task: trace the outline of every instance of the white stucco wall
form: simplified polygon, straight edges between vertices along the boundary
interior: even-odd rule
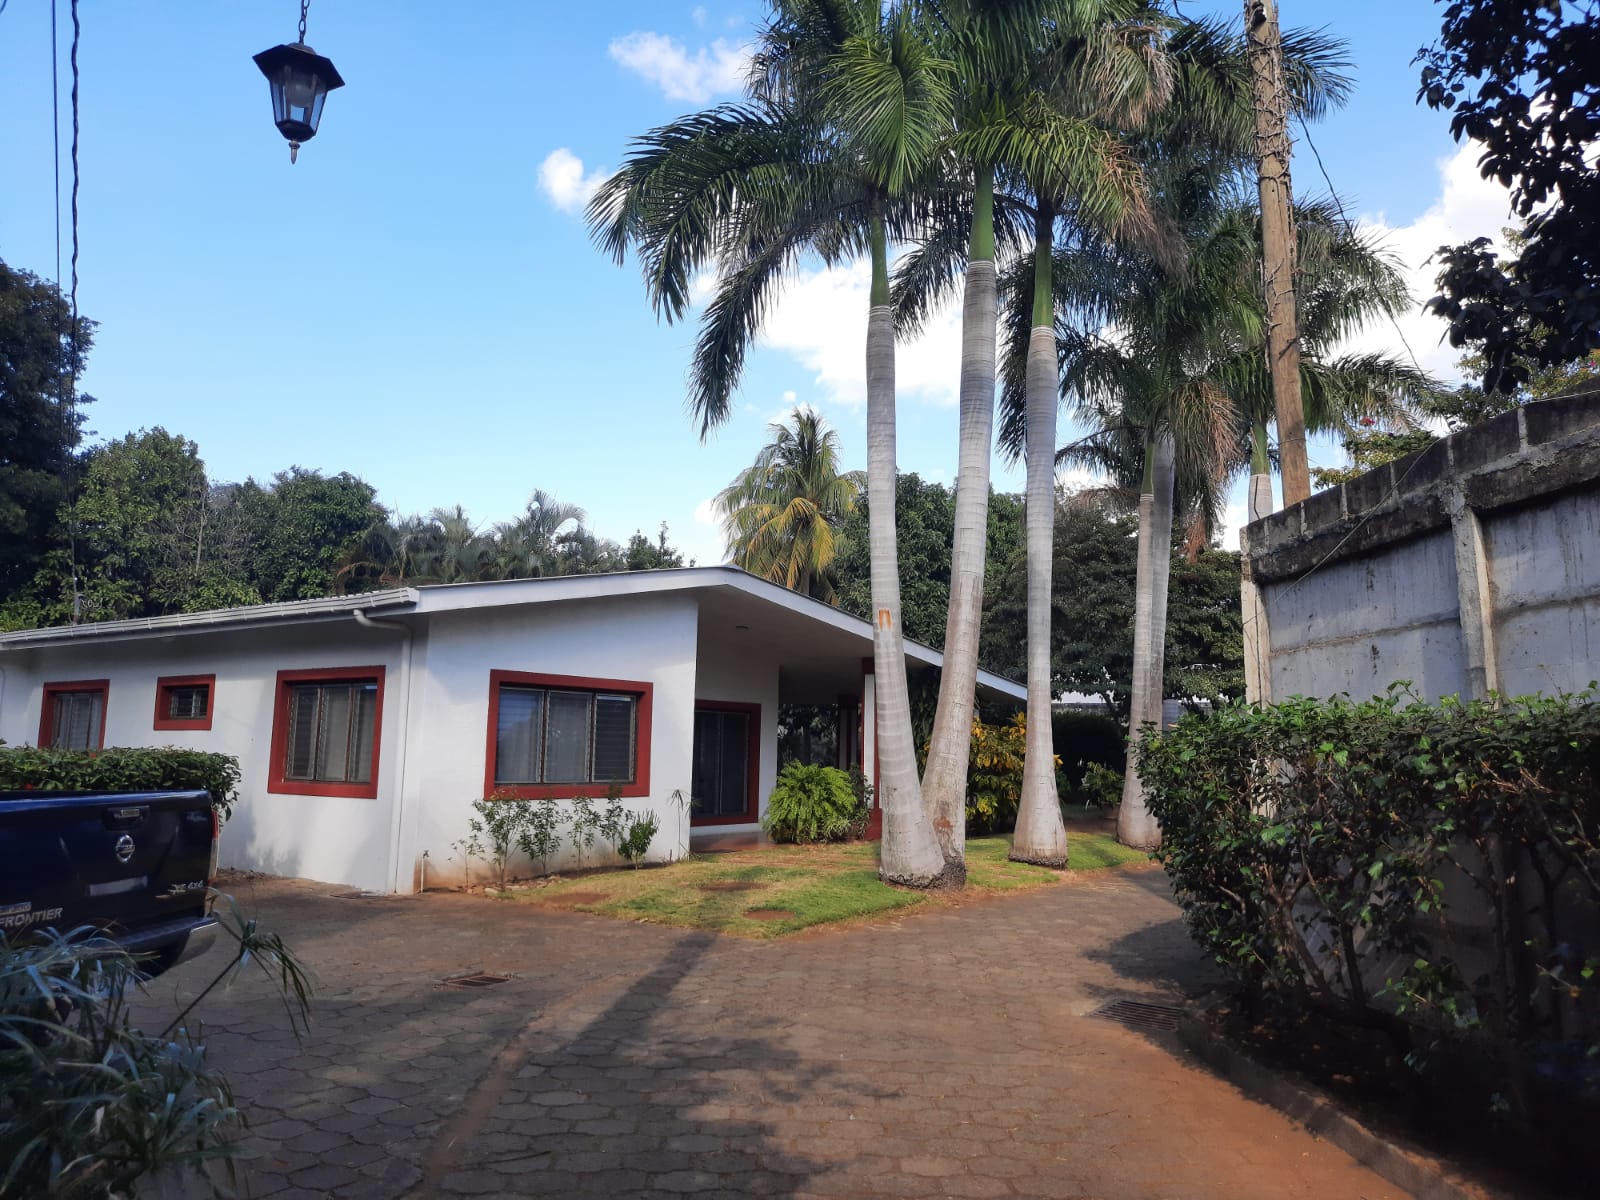
[[[779,665],[777,655],[745,632],[732,639],[704,640],[700,646],[694,695],[695,699],[760,705],[759,763],[757,772],[758,814],[764,817],[776,775],[779,687]],[[702,827],[707,831],[734,832],[760,829],[757,822]]]
[[[3,655],[4,692],[0,694],[0,738],[13,745],[34,744],[38,735],[43,684],[55,681],[108,678],[105,746],[173,746],[235,755],[241,767],[240,799],[221,835],[219,865],[380,890],[390,888],[396,763],[400,743],[400,635],[359,628],[352,618],[336,621],[243,631],[195,631],[180,636],[45,647]],[[386,685],[381,721],[377,799],[360,799],[275,794],[267,791],[276,673],[281,669],[384,666]],[[216,674],[212,729],[200,731],[160,731],[153,729],[156,681],[160,675]]]
[[[649,682],[653,688],[649,796],[624,800],[631,810],[655,812],[660,825],[647,857],[656,862],[687,853],[688,811],[673,795],[689,796],[698,605],[692,594],[664,594],[442,613],[432,616],[425,648],[419,643],[400,858],[400,889],[411,889],[426,851],[428,885],[461,882],[464,860],[452,844],[467,835],[472,802],[484,794],[491,670],[501,670]],[[576,852],[566,843],[550,866],[576,866]],[[587,864],[610,860],[609,852],[598,846],[586,852]],[[482,863],[474,865],[474,879],[484,878]],[[589,789],[600,801],[604,789]]]

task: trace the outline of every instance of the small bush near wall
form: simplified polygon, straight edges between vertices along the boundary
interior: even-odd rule
[[[237,788],[241,777],[237,759],[230,755],[173,748],[109,748],[92,752],[28,747],[0,747],[0,790],[120,792],[208,790],[220,815],[226,820],[238,799]]]
[[[1058,778],[1063,800],[1073,799],[1080,803],[1094,803],[1095,790],[1091,768],[1097,765],[1120,776],[1126,768],[1126,729],[1124,723],[1105,713],[1073,711],[1059,711],[1052,714],[1053,750],[1062,763]]]
[[[791,761],[779,772],[762,824],[772,840],[778,842],[807,843],[839,841],[860,835],[864,829],[867,815],[850,774],[836,768]]]
[[[1150,806],[1163,829],[1162,858],[1192,932],[1250,995],[1275,1001],[1274,1010],[1331,1016],[1345,1025],[1384,1030],[1414,1068],[1448,1060],[1462,1066],[1448,1090],[1459,1093],[1462,1079],[1479,1087],[1474,1104],[1508,1111],[1521,1135],[1600,1115],[1600,1087],[1600,707],[1594,695],[1424,706],[1395,689],[1387,697],[1360,702],[1295,699],[1269,708],[1238,705],[1183,719],[1174,729],[1144,741],[1138,759]]]

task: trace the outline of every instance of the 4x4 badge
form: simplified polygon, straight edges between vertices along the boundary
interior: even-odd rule
[[[115,853],[118,860],[123,863],[127,863],[133,856],[135,849],[135,843],[129,834],[123,834],[115,844]]]

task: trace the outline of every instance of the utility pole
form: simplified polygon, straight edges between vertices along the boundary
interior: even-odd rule
[[[1279,441],[1283,500],[1285,507],[1310,497],[1300,374],[1300,359],[1295,296],[1295,240],[1290,173],[1289,102],[1284,77],[1280,29],[1275,0],[1244,0],[1247,53],[1251,73],[1258,167],[1258,181],[1264,252],[1263,282],[1267,321],[1267,353],[1272,382]]]

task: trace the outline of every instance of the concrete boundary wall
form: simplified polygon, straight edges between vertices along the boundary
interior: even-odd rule
[[[1600,387],[1589,386],[1490,420],[1247,526],[1242,536],[1246,582],[1246,653],[1257,698],[1380,694],[1392,683],[1408,680],[1423,699],[1579,690],[1600,676]]]

